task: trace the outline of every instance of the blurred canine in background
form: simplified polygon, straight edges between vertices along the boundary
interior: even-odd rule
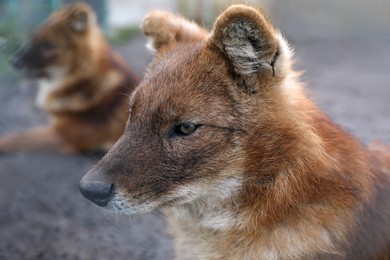
[[[376,143],[366,148],[354,137],[344,131],[326,116],[307,96],[296,72],[292,68],[292,52],[284,39],[259,10],[240,5],[230,7],[218,17],[211,34],[191,22],[166,12],[154,11],[145,18],[142,29],[151,39],[151,46],[156,50],[156,55],[140,85],[131,96],[129,124],[121,138],[106,155],[80,182],[80,190],[86,198],[107,209],[128,214],[138,214],[152,211],[160,207],[165,208],[171,231],[175,239],[177,259],[390,259],[390,149],[386,144]]]
[[[13,61],[15,67],[24,69],[38,79],[39,89],[35,103],[49,114],[49,125],[35,128],[17,133],[12,133],[0,138],[0,152],[35,151],[51,151],[66,152],[107,150],[113,145],[123,132],[128,115],[128,97],[139,81],[138,77],[129,69],[124,61],[107,44],[96,22],[96,15],[90,7],[82,2],[66,6],[53,13],[33,34],[28,43]]]

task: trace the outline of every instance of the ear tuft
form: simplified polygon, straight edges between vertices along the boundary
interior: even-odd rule
[[[274,54],[274,50],[271,46],[267,46],[267,43],[259,31],[251,21],[245,19],[241,20],[237,20],[227,25],[227,26],[223,31],[222,44],[226,52],[233,62],[236,69],[240,74],[249,75],[255,73],[270,60]]]
[[[281,57],[286,57],[289,55],[281,55],[281,52],[286,50],[284,41],[283,43],[279,42],[284,40],[280,36],[277,31],[261,12],[253,8],[242,5],[233,5],[224,11],[217,19],[214,25],[212,34],[209,39],[209,44],[217,46],[220,50],[226,54],[238,75],[245,77],[255,75],[261,72],[268,72],[275,76],[284,76],[279,72],[286,71],[283,67],[286,62],[279,59]],[[282,69],[277,71],[275,64],[278,64],[277,69]]]
[[[141,30],[144,34],[150,38],[150,43],[148,47],[153,50],[156,51],[160,50],[163,46],[167,46],[174,43],[197,41],[195,40],[205,39],[207,35],[207,31],[206,31],[193,22],[187,20],[180,16],[176,16],[171,13],[163,11],[156,10],[150,12],[146,15],[142,24],[141,25]]]
[[[81,3],[70,6],[71,10],[69,17],[70,23],[71,28],[76,32],[80,32],[78,33],[84,32],[90,27],[96,23],[96,15],[88,5]]]
[[[167,12],[161,11],[156,10],[149,13],[145,17],[142,23],[140,28],[143,33],[151,39],[147,47],[151,50],[158,50],[162,46],[171,42],[174,42],[175,30],[173,23],[173,21],[177,18],[171,14]]]

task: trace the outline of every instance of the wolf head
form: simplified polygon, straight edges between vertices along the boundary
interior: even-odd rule
[[[51,15],[46,22],[37,28],[33,33],[28,42],[18,54],[14,58],[12,62],[15,68],[24,68],[28,72],[38,77],[51,77],[51,71],[60,69],[62,70],[81,69],[86,60],[92,55],[96,44],[99,31],[96,20],[96,16],[92,9],[87,5],[83,3],[78,3],[63,7]],[[84,56],[84,60],[79,58]]]
[[[105,208],[130,214],[147,212],[159,207],[174,206],[207,199],[223,200],[236,194],[251,180],[271,182],[278,166],[274,162],[288,151],[289,144],[284,148],[280,144],[294,141],[297,137],[287,119],[290,114],[283,112],[283,104],[294,100],[287,98],[282,86],[290,70],[291,53],[285,40],[260,11],[250,7],[238,5],[229,8],[218,17],[211,33],[182,18],[165,12],[155,11],[146,16],[141,29],[151,39],[150,46],[155,52],[155,58],[149,66],[142,82],[130,98],[130,116],[124,134],[103,159],[81,180],[80,188],[85,197]],[[263,174],[258,178],[259,168]]]

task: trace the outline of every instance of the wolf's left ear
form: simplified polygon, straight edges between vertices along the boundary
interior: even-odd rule
[[[70,25],[73,30],[80,33],[85,31],[91,26],[96,23],[96,15],[89,7],[83,6],[79,8],[76,7],[71,14],[69,20],[70,18]]]
[[[227,57],[233,66],[236,73],[242,78],[251,77],[260,73],[272,77],[283,78],[287,72],[287,68],[291,54],[287,43],[280,34],[265,17],[261,12],[253,8],[242,5],[233,5],[223,12],[217,19],[214,25],[212,33],[208,40],[208,44],[212,46],[217,46]]]
[[[150,41],[147,47],[153,51],[160,51],[163,47],[172,46],[176,44],[181,43],[190,42],[205,39],[208,35],[207,31],[200,27],[196,24],[179,16],[173,14],[168,12],[157,10],[155,10],[148,13],[145,17],[141,25],[141,30],[145,35],[149,37]]]

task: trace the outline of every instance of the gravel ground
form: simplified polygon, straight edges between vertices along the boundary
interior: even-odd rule
[[[90,154],[75,155],[37,154],[0,155],[0,259],[165,259],[173,259],[172,241],[165,231],[166,226],[163,215],[147,215],[130,218],[126,216],[113,216],[95,207],[79,194],[78,183],[82,176],[101,156]],[[375,139],[381,139],[390,144],[390,72],[390,40],[372,42],[332,41],[310,42],[296,44],[297,68],[307,70],[304,78],[314,99],[335,121],[367,143]],[[13,83],[9,81],[0,81],[0,134],[29,127],[45,122],[45,114],[34,106],[33,100],[36,89],[30,80],[21,79]],[[151,57],[144,47],[145,39],[140,36],[126,45],[117,47],[134,69],[141,74]]]

